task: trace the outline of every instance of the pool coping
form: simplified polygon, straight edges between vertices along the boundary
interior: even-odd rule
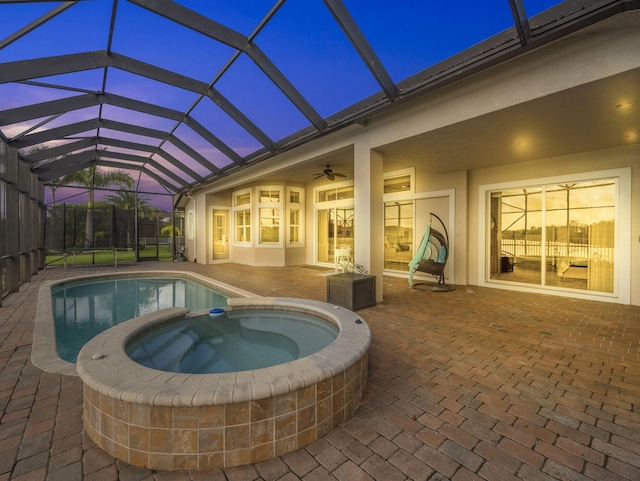
[[[270,297],[229,298],[228,310],[275,308],[301,311],[316,315],[336,324],[340,331],[336,340],[325,348],[307,357],[270,367],[222,374],[188,374],[165,372],[143,366],[132,360],[126,353],[126,345],[132,338],[156,324],[172,319],[179,319],[188,315],[202,315],[205,311],[191,313],[186,309],[174,307],[143,315],[115,326],[94,337],[81,349],[77,362],[77,370],[85,385],[98,393],[124,402],[145,404],[157,406],[205,406],[247,402],[291,392],[319,382],[343,371],[362,357],[370,347],[371,333],[367,324],[358,314],[341,307],[319,301],[293,298]]]
[[[229,285],[195,273],[183,271],[127,271],[77,276],[43,283],[38,292],[37,307],[34,326],[31,360],[34,366],[46,372],[63,375],[78,376],[76,365],[59,357],[57,349],[51,292],[53,288],[62,285],[82,281],[108,280],[115,278],[140,277],[178,277],[194,281],[223,292],[228,295],[240,297],[260,297],[255,294],[246,290]]]

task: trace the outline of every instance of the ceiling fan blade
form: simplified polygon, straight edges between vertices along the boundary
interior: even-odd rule
[[[314,180],[318,179],[324,176],[330,181],[331,181],[335,180],[336,176],[339,177],[346,177],[346,175],[339,173],[334,173],[330,166],[328,164],[322,173],[317,173],[313,174],[314,176]]]

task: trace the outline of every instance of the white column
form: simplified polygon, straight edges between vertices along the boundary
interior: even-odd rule
[[[383,246],[384,224],[383,195],[383,159],[381,154],[370,149],[368,142],[359,140],[354,145],[354,184],[355,236],[354,261],[367,269],[370,275],[376,276],[376,302],[381,302],[383,298],[383,277],[384,257]]]

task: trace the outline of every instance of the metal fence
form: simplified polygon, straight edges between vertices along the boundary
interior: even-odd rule
[[[103,264],[107,263],[116,265],[123,262],[136,262],[146,260],[172,259],[184,242],[182,237],[174,235],[175,226],[162,234],[162,227],[174,226],[176,214],[168,214],[162,211],[151,213],[147,209],[145,217],[137,217],[135,211],[119,209],[112,205],[89,208],[83,205],[63,205],[46,207],[45,230],[45,247],[47,255],[47,265]]]
[[[20,160],[18,151],[0,140],[0,307],[4,297],[10,293],[18,290],[20,285],[49,264],[67,265],[67,261],[73,262],[81,256],[89,257],[89,263],[117,263],[118,259],[136,261],[151,259],[173,258],[184,244],[184,216],[182,212],[168,213],[161,210],[145,218],[136,218],[135,211],[118,209],[113,206],[90,208],[80,205],[61,205],[45,207],[44,185],[31,170],[30,165]],[[168,233],[161,234],[162,227],[172,226]]]

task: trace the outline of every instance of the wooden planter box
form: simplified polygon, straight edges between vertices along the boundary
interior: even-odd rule
[[[353,273],[343,273],[332,275],[327,277],[327,302],[344,307],[353,311],[376,305],[375,296],[376,289],[375,286],[375,276],[364,275]]]

